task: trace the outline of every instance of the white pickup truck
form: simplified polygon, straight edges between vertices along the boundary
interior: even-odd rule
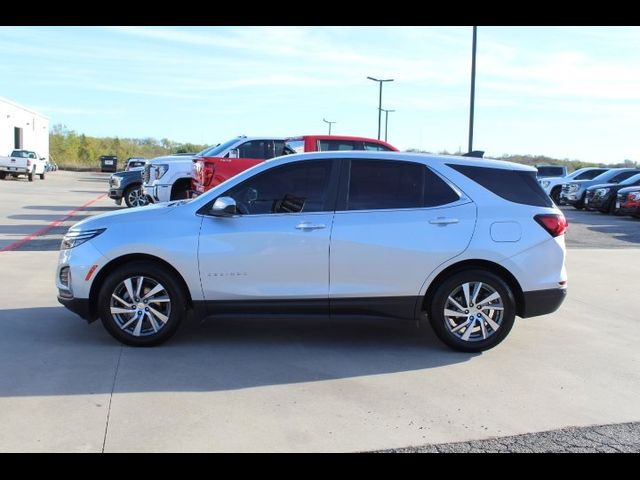
[[[29,181],[33,181],[35,175],[39,175],[41,180],[45,180],[46,164],[46,158],[38,156],[36,152],[22,149],[17,149],[12,151],[9,157],[0,156],[0,179],[5,179],[8,174],[16,177],[19,175],[26,175]]]
[[[165,202],[189,198],[188,193],[191,187],[192,166],[193,164],[192,159],[195,153],[187,153],[183,154],[176,154],[165,156],[157,157],[146,162],[142,175],[142,192],[151,203]]]

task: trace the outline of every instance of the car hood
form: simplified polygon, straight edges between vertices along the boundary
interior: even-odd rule
[[[102,228],[106,228],[116,223],[133,223],[135,224],[143,222],[152,221],[158,217],[166,214],[183,204],[186,201],[178,201],[176,202],[170,202],[118,210],[93,216],[77,223],[72,226],[68,231],[90,230]]]
[[[589,187],[588,190],[595,190],[601,188],[609,188],[620,185],[616,183],[605,183],[603,184],[597,184]]]
[[[627,187],[622,188],[617,192],[621,194],[629,193],[635,191],[640,191],[640,186],[629,186]]]
[[[111,175],[112,177],[115,176],[123,178],[126,177],[134,177],[136,176],[141,177],[143,169],[139,168],[134,170],[134,169],[127,171],[122,171],[116,172]]]

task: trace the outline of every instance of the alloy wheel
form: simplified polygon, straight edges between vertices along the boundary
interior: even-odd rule
[[[448,331],[461,340],[467,342],[476,342],[485,340],[494,335],[500,328],[504,314],[504,303],[499,293],[489,283],[479,282],[467,282],[459,285],[452,290],[445,301],[444,310],[445,325]]]
[[[115,324],[124,332],[135,337],[154,335],[164,328],[168,321],[171,313],[171,300],[164,286],[152,278],[143,276],[128,277],[118,284],[111,295],[110,304],[110,313]]]

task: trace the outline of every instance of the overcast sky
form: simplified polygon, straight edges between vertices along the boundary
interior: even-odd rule
[[[0,27],[0,96],[35,109],[50,117],[52,125],[60,123],[83,134],[103,136],[170,138],[175,141],[214,144],[240,134],[288,136],[328,132],[323,118],[336,122],[331,133],[377,137],[378,84],[365,77],[394,78],[383,86],[382,108],[397,110],[389,115],[388,141],[401,149],[418,148],[434,152],[467,150],[472,27]],[[640,123],[640,27],[478,27],[478,40],[474,148],[487,151],[487,156],[521,153],[600,162],[619,162],[625,159],[640,160],[640,144],[637,140]]]

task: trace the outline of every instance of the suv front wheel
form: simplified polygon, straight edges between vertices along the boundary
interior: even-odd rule
[[[179,283],[163,267],[145,262],[134,262],[120,267],[107,276],[99,292],[99,312],[103,325],[111,335],[122,343],[133,346],[153,346],[164,342],[174,335],[185,313],[185,295]]]
[[[133,207],[144,206],[148,204],[148,201],[145,195],[143,194],[141,185],[134,185],[127,188],[124,193],[123,196],[126,204],[129,208]]]
[[[513,292],[506,282],[496,274],[481,270],[466,270],[451,275],[437,288],[430,306],[429,318],[436,335],[447,345],[457,350],[467,352],[479,352],[495,347],[507,336],[514,323],[516,308]]]

